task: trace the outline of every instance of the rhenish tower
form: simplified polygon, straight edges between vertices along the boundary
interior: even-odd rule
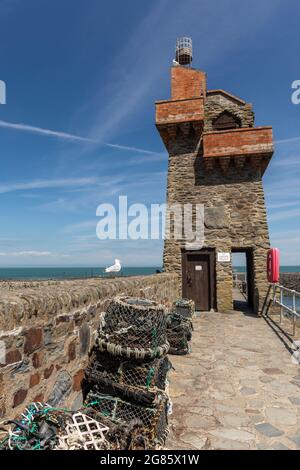
[[[269,238],[262,178],[273,153],[273,136],[271,127],[254,127],[254,115],[251,104],[223,90],[207,90],[205,73],[191,67],[192,55],[192,47],[190,38],[182,38],[177,41],[176,50],[176,60],[171,68],[171,99],[156,102],[156,125],[169,154],[167,192],[167,203],[169,207],[175,204],[204,204],[204,246],[200,249],[191,249],[184,238],[176,239],[172,236],[165,240],[164,251],[164,270],[168,272],[177,272],[181,277],[183,297],[194,299],[198,310],[211,310],[228,311],[233,309],[233,283],[232,252],[245,252],[247,263],[248,303],[255,313],[259,313],[267,291],[266,266],[267,252],[269,248]],[[174,228],[171,222],[171,235]]]

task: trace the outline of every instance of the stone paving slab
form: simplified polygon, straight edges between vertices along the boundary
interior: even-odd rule
[[[300,366],[294,363],[287,349],[263,318],[259,318],[238,312],[228,314],[212,313],[204,313],[195,319],[191,354],[187,356],[170,356],[175,369],[170,375],[170,393],[173,403],[173,413],[170,417],[170,434],[166,445],[167,449],[300,449]]]

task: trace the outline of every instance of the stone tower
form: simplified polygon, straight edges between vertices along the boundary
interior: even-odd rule
[[[233,309],[233,281],[232,252],[245,252],[247,261],[248,303],[255,313],[259,313],[268,287],[266,276],[266,259],[269,246],[269,237],[263,188],[262,177],[273,154],[273,136],[271,127],[254,127],[254,116],[252,105],[223,90],[207,90],[205,72],[181,65],[176,65],[171,68],[171,99],[156,102],[156,126],[169,154],[167,192],[167,204],[204,204],[204,245],[199,249],[188,246],[184,234],[178,239],[173,238],[174,224],[170,223],[171,235],[165,240],[164,251],[164,269],[168,272],[176,271],[181,276],[183,296],[194,299],[198,310],[211,310],[228,311]]]

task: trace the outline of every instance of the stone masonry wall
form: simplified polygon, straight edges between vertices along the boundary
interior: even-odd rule
[[[227,111],[238,118],[241,123],[241,127],[253,127],[254,123],[254,114],[250,103],[239,102],[233,98],[224,95],[220,92],[208,92],[206,97],[205,112],[205,117],[204,132],[208,132],[213,130],[213,122],[222,112]]]
[[[0,417],[18,416],[26,404],[35,401],[46,401],[54,405],[62,404],[75,408],[80,406],[82,398],[81,385],[83,370],[87,363],[89,350],[99,323],[99,313],[103,311],[114,296],[121,294],[150,298],[162,303],[169,308],[179,294],[179,284],[177,274],[156,274],[158,275],[110,279],[101,279],[28,282],[0,282],[0,346],[5,345],[6,353],[5,358],[1,358],[0,371]]]
[[[169,204],[181,203],[205,204],[205,243],[204,247],[215,248],[217,252],[231,252],[232,248],[253,248],[255,300],[254,310],[258,311],[268,287],[266,279],[266,258],[269,247],[269,239],[263,188],[260,173],[247,162],[241,173],[237,171],[236,167],[231,163],[226,173],[217,165],[210,171],[205,170],[201,148],[192,153],[182,153],[182,148],[190,146],[190,140],[184,144],[184,136],[178,136],[169,158],[167,199]],[[232,264],[216,262],[217,306],[219,311],[233,310],[232,294]],[[185,240],[165,240],[164,255],[164,267],[167,272],[176,272],[181,276],[181,250],[185,248]]]
[[[167,195],[168,205],[179,204],[203,204],[205,208],[205,239],[204,248],[214,248],[216,252],[230,252],[234,249],[253,249],[254,285],[254,310],[258,313],[268,288],[266,277],[266,259],[269,246],[269,238],[261,171],[254,163],[252,156],[240,155],[243,163],[239,169],[229,157],[224,167],[222,158],[213,160],[211,168],[204,165],[210,157],[204,159],[202,138],[192,129],[187,134],[179,127],[173,139],[168,143],[169,157]],[[221,90],[208,91],[205,100],[204,135],[212,131],[214,120],[225,111],[236,117],[243,128],[252,128],[254,124],[254,114],[251,105]],[[216,261],[216,273],[217,307],[219,311],[233,310],[232,287],[232,262],[223,263]],[[177,272],[181,277],[181,252],[187,247],[183,236],[181,240],[166,239],[164,249],[164,267],[166,272]],[[234,140],[239,134],[232,132],[224,144],[227,150],[234,146]],[[211,144],[214,144],[214,136],[211,136]],[[222,148],[217,151],[222,156]],[[171,233],[174,228],[171,223]]]

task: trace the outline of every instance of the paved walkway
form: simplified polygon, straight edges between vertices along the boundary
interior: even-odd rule
[[[300,449],[300,366],[292,362],[291,355],[276,334],[263,318],[259,318],[236,312],[231,314],[203,313],[194,322],[194,331],[191,354],[187,356],[172,356],[171,360],[175,369],[170,376],[170,393],[173,403],[173,413],[170,417],[171,430],[166,449]]]

